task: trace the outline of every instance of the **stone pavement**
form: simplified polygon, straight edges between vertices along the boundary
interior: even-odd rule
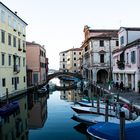
[[[107,85],[103,84],[105,85],[102,84],[101,84],[97,85],[97,86],[104,89],[105,92],[106,90],[106,92],[111,94],[117,97],[117,95],[119,95],[119,99],[127,103],[131,104],[132,102],[132,105],[136,107],[136,108],[140,110],[140,93],[136,92],[132,90],[125,90],[121,91],[120,89],[115,89],[117,88],[113,87],[109,90]]]

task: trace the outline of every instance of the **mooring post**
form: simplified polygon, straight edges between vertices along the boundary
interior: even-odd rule
[[[6,97],[7,105],[9,102],[9,97],[8,92],[8,88],[6,88]]]
[[[109,100],[107,98],[106,100],[105,113],[105,122],[108,122],[108,108]]]
[[[98,115],[100,111],[100,104],[99,99],[99,95],[97,93],[97,111]]]
[[[124,112],[120,112],[120,140],[125,140],[125,113]]]

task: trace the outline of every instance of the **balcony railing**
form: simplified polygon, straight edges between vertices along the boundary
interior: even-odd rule
[[[20,73],[20,66],[18,65],[14,65],[13,70],[13,71],[18,73],[19,71]]]

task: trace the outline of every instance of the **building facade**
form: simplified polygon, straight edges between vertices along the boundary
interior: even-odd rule
[[[46,51],[43,45],[42,47],[41,45],[34,42],[26,42],[27,50],[26,48],[27,52],[26,50],[27,64],[27,69],[28,73],[30,70],[30,79],[28,80],[32,80],[30,82],[31,85],[37,84],[35,85],[39,84],[38,85],[45,83],[43,82],[46,82],[46,61],[48,65],[48,62],[46,60]]]
[[[26,29],[27,23],[20,18],[17,14],[17,12],[13,12],[6,6],[2,3],[0,1],[0,97],[2,97],[6,96],[6,89],[7,89],[9,94],[11,94],[17,91],[23,90],[27,88],[26,79],[26,33]]]
[[[75,73],[80,71],[78,63],[79,59],[83,58],[82,57],[82,49],[80,48],[74,48],[70,49],[66,51],[60,52],[60,71],[74,72]]]
[[[81,47],[83,50],[82,55],[83,53],[82,65],[83,77],[87,80],[96,83],[105,83],[112,79],[112,74],[111,76],[112,70],[112,62],[113,64],[112,55],[112,51],[118,48],[118,35],[117,37],[118,30],[113,30],[109,29],[105,30],[106,29],[100,29],[92,30],[86,25],[84,28],[84,32],[85,38],[83,43]]]
[[[118,33],[119,39],[119,49],[113,52],[113,61],[114,59],[113,68],[113,76],[114,82],[118,82],[120,85],[120,82],[124,82],[123,83],[124,88],[127,88],[135,91],[138,92],[139,88],[138,89],[138,85],[140,78],[140,28],[129,28],[121,27]]]

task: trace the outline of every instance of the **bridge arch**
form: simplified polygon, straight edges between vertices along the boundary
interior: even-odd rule
[[[48,81],[56,77],[62,76],[66,76],[75,77],[79,79],[82,79],[82,75],[78,73],[64,72],[56,72],[52,74],[49,74],[47,78],[47,82],[50,82]]]

